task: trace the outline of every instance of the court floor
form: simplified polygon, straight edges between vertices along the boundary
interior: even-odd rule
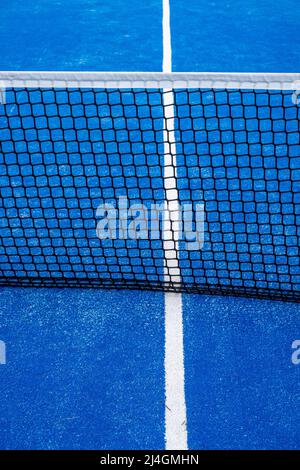
[[[165,449],[166,442],[165,412],[167,404],[165,394],[165,295],[159,292],[80,289],[42,289],[2,287],[0,309],[0,339],[6,346],[5,364],[0,364],[0,449]],[[300,337],[299,304],[264,300],[183,294],[182,301],[186,421],[182,424],[187,432],[188,448],[193,449],[297,449],[300,443],[299,387],[300,367],[293,359],[292,343]],[[150,0],[146,2],[117,0],[66,0],[62,2],[6,0],[0,6],[2,20],[0,70],[161,71],[163,62],[162,0]],[[298,32],[300,12],[297,0],[270,2],[230,0],[199,1],[171,0],[172,67],[176,71],[299,72],[300,42]]]

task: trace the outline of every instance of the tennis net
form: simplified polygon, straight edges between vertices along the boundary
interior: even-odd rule
[[[239,295],[300,301],[300,109],[298,95],[300,74],[253,74],[69,73],[0,72],[1,99],[0,110],[0,285],[134,288]]]

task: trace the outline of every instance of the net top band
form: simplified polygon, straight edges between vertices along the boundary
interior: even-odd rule
[[[158,88],[163,89],[178,89],[183,88],[192,89],[203,88],[228,89],[296,90],[300,90],[300,73],[225,73],[187,72],[173,73],[149,72],[66,72],[28,71],[24,72],[12,71],[0,71],[0,88],[7,88],[15,87],[28,88],[113,88],[126,89],[131,88],[154,89]]]

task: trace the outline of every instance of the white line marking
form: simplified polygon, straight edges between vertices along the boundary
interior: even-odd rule
[[[170,17],[170,7],[169,0],[163,0],[163,71],[168,73],[172,72],[172,57],[171,40]]]
[[[188,449],[187,440],[187,426],[184,379],[184,353],[182,307],[182,294],[166,292],[165,297],[165,392],[166,396],[165,411],[165,442],[167,450],[184,450]],[[176,284],[180,284],[180,270],[178,260],[179,252],[178,247],[179,225],[179,199],[177,187],[176,144],[174,126],[174,97],[172,89],[163,89],[164,118],[164,183],[166,198],[164,220],[164,240],[165,268],[164,281]],[[163,72],[171,72],[172,68],[171,36],[170,29],[170,9],[169,0],[163,0]]]

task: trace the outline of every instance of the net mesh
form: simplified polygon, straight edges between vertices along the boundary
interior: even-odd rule
[[[5,103],[0,106],[0,284],[93,287],[103,286],[244,295],[300,301],[299,233],[300,229],[300,108],[295,101],[292,90],[193,88],[168,89],[149,88],[108,89],[104,88],[10,88],[5,91]],[[168,246],[165,240],[163,222],[159,218],[155,238],[149,236],[149,215],[154,204],[171,203],[173,198],[180,206],[204,204],[204,240],[200,249],[189,249],[186,242],[171,225]],[[105,239],[99,239],[96,229],[103,217],[99,216],[99,206],[109,203],[110,213],[119,215],[119,204],[126,199],[129,208],[127,236],[122,235],[119,227]],[[134,213],[132,206],[142,204],[145,210]],[[173,189],[166,198],[169,177]],[[167,159],[166,152],[174,157]],[[165,110],[170,105],[172,112]]]

